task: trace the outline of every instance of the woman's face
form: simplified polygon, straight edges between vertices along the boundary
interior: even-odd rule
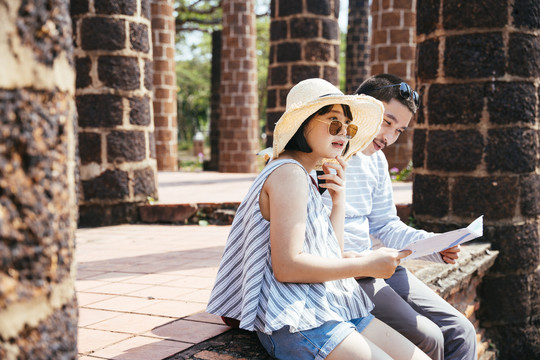
[[[321,115],[316,115],[307,125],[305,129],[304,135],[314,154],[324,158],[334,158],[337,156],[342,154],[348,142],[347,136],[347,125],[353,121],[345,116],[341,105],[334,105],[328,113]],[[334,135],[330,134],[330,129],[332,121],[339,121],[342,125],[340,130]]]

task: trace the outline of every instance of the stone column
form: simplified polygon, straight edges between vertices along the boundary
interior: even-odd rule
[[[285,110],[286,104],[286,97],[290,89],[299,82],[308,78],[323,78],[339,87],[339,73],[340,33],[338,24],[339,10],[339,0],[271,0],[270,49],[268,75],[267,115],[267,146],[272,146],[273,132],[276,123]]]
[[[105,2],[97,1],[73,0],[71,4],[76,46],[76,100],[78,113],[81,190],[79,226],[97,226],[136,221],[138,217],[138,205],[146,202],[148,196],[157,198],[156,171],[156,160],[151,100],[152,76],[152,60],[150,30],[150,11],[149,0]]]
[[[480,308],[481,323],[500,352],[500,359],[537,359],[540,353],[538,322],[540,316],[540,243],[539,235],[540,195],[539,155],[540,5],[536,0],[516,1],[496,1],[474,0],[466,2],[418,0],[418,56],[417,79],[425,105],[419,115],[414,138],[414,172],[413,205],[417,220],[421,227],[434,231],[443,231],[466,225],[477,216],[484,215],[484,241],[490,241],[499,254],[495,264],[484,279],[480,290],[482,304]]]
[[[0,359],[75,359],[77,355],[77,328],[78,312],[74,286],[75,268],[74,254],[75,244],[74,238],[76,222],[75,169],[75,147],[74,124],[76,111],[74,102],[75,84],[71,23],[69,15],[69,1],[54,1],[54,8],[45,2],[7,1],[0,6],[0,126]]]
[[[223,0],[222,6],[223,12],[222,48],[220,110],[220,146],[219,171],[223,172],[244,173],[252,173],[257,172],[256,154],[260,149],[259,138],[257,84],[256,39],[254,0]]]
[[[151,0],[153,60],[154,67],[153,80],[154,97],[153,102],[153,116],[155,128],[155,136],[157,163],[158,170],[167,171],[178,171],[178,147],[177,110],[175,56],[175,19],[173,14],[174,6],[174,0]]]
[[[348,27],[347,33],[346,62],[346,94],[352,94],[365,79],[369,76],[370,70],[370,50],[369,21],[370,11],[369,0],[349,0]]]
[[[210,151],[210,159],[204,163],[204,170],[215,171],[219,170],[219,152],[220,130],[219,126],[220,118],[220,99],[221,65],[222,32],[221,30],[217,30],[212,33],[212,52],[211,75],[210,123],[209,129]]]
[[[415,52],[416,46],[415,33],[416,17],[415,0],[373,0],[371,9],[372,21],[371,60],[371,75],[382,73],[390,73],[400,77],[415,88]],[[388,160],[389,168],[396,167],[403,170],[412,158],[412,144],[413,132],[411,128],[401,136],[395,144],[383,150]],[[411,123],[411,127],[415,124]]]

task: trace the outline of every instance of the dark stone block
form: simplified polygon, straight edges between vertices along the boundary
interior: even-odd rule
[[[151,20],[151,8],[150,4],[151,0],[141,0],[141,16],[142,16],[147,19]]]
[[[267,92],[267,109],[273,109],[277,107],[277,99],[276,95],[277,91],[276,89],[268,89]]]
[[[515,173],[529,173],[535,170],[537,163],[537,155],[539,151],[538,140],[538,132],[522,128],[498,128],[488,130],[488,137],[485,160],[488,171],[492,172],[499,171],[507,171]]]
[[[81,128],[90,127],[90,128],[109,127],[113,127],[122,124],[123,110],[122,101],[122,97],[115,95],[90,95],[78,95],[76,98],[76,102],[78,114],[78,123]]]
[[[279,12],[278,16],[283,17],[291,15],[298,14],[302,13],[303,9],[303,1],[301,0],[276,0],[274,1],[279,1]]]
[[[156,149],[155,140],[155,136],[154,132],[152,132],[148,134],[150,157],[150,158],[155,159],[156,159]]]
[[[307,11],[310,13],[318,15],[331,15],[332,11],[331,6],[331,0],[307,0]],[[333,2],[337,3],[336,1]]]
[[[272,20],[270,26],[270,39],[271,41],[275,41],[285,39],[287,39],[287,21],[279,20]]]
[[[151,124],[150,105],[150,99],[147,97],[135,97],[133,98],[129,98],[130,110],[130,124],[147,126]]]
[[[103,56],[98,59],[98,74],[99,78],[107,87],[115,89],[130,90],[140,89],[140,72],[139,70],[138,59],[134,57],[112,56]]]
[[[84,198],[85,200],[100,199],[105,199],[109,200],[116,199],[120,199],[129,196],[129,180],[127,172],[119,170],[107,170],[99,176],[89,180],[83,180],[82,185]]]
[[[492,269],[495,273],[504,274],[514,273],[517,268],[524,272],[533,272],[540,264],[540,243],[538,240],[538,223],[528,223],[521,225],[498,225],[496,222],[494,226],[488,225],[484,225],[484,234],[483,239],[490,241],[494,250],[499,250],[499,255]]]
[[[290,35],[291,39],[311,39],[319,35],[319,30],[320,20],[316,18],[302,18],[294,18],[290,19]]]
[[[139,51],[144,53],[148,53],[150,49],[148,29],[147,25],[143,24],[135,23],[129,23],[130,31],[130,36],[131,48],[136,51]]]
[[[506,1],[445,1],[443,4],[443,28],[446,30],[460,30],[474,28],[503,28],[508,22],[508,14]]]
[[[149,60],[145,60],[144,65],[144,87],[148,90],[152,90],[153,88],[153,62]]]
[[[126,39],[125,28],[125,24],[124,20],[119,19],[95,17],[91,17],[82,19],[81,30],[81,47],[85,50],[120,50],[125,48]]]
[[[331,54],[332,56],[331,44],[315,41],[309,42],[304,46],[304,60],[311,62],[316,62],[320,61],[323,62],[327,62],[332,59]]]
[[[527,28],[531,30],[536,30],[540,28],[540,2],[537,0],[515,0],[513,6],[512,12],[513,24],[517,29],[522,27]]]
[[[151,167],[146,169],[134,170],[133,175],[134,179],[133,180],[133,189],[134,195],[143,195],[155,197],[157,195],[156,190],[155,174]]]
[[[107,135],[107,161],[111,163],[117,163],[137,161],[143,160],[146,156],[146,145],[144,132],[138,131],[114,131]]]
[[[277,45],[277,62],[289,62],[301,60],[301,47],[300,43],[296,42],[284,42],[286,43],[281,43]]]
[[[480,215],[484,214],[486,218],[492,221],[502,219],[512,218],[515,214],[518,198],[515,194],[519,194],[518,181],[516,177],[489,177],[485,178],[465,177],[456,178],[453,186],[452,199],[454,214],[460,216],[474,218]]]
[[[422,129],[414,129],[413,138],[413,168],[420,168],[424,167],[425,156],[426,136],[426,130]]]
[[[70,3],[70,13],[72,17],[79,15],[86,14],[89,10],[89,1],[87,0],[71,0]]]
[[[120,15],[134,15],[137,9],[137,0],[117,0],[113,1],[95,1],[94,7],[97,14]],[[145,3],[145,0],[141,1]]]
[[[487,328],[486,335],[496,344],[498,359],[540,359],[540,337],[538,333],[538,325],[523,322],[515,325],[505,324]],[[504,312],[502,306],[498,312]],[[494,298],[493,302],[497,302]]]
[[[159,204],[157,205],[141,205],[139,209],[140,213],[141,221],[147,223],[184,223],[191,217],[197,213],[198,207],[196,204]]]
[[[484,278],[479,291],[482,301],[482,305],[479,309],[478,314],[481,320],[485,321],[484,326],[490,327],[494,325],[527,323],[527,319],[531,314],[529,293],[528,289],[530,285],[527,274],[515,274],[503,276],[496,276],[487,274]]]
[[[140,221],[139,212],[139,205],[142,203],[119,203],[121,204],[107,205],[83,205],[79,206],[79,220],[78,227],[84,228],[87,227],[92,227],[107,226],[128,223],[134,223]]]
[[[335,84],[339,83],[339,68],[337,67],[325,66],[323,70],[323,78],[331,83]]]
[[[267,127],[269,131],[273,132],[275,125],[279,119],[283,114],[283,112],[267,112]]]
[[[426,35],[436,30],[439,22],[439,14],[440,0],[418,0],[416,7],[416,31],[417,35],[425,34]]]
[[[419,78],[424,80],[429,79],[433,79],[437,78],[439,51],[438,47],[440,43],[436,40],[426,40],[417,44],[418,52],[417,63],[418,61],[417,69]]]
[[[322,22],[322,36],[324,39],[331,40],[339,40],[340,32],[339,26],[337,20],[329,19],[323,19]]]
[[[535,122],[536,92],[534,85],[531,83],[517,83],[495,82],[485,84],[488,103],[489,118],[491,123],[500,125],[513,124],[520,122],[533,124]]]
[[[508,71],[511,75],[515,75],[525,77],[540,77],[540,61],[537,60],[540,58],[540,38],[537,36],[528,35],[528,34],[511,33],[509,36],[508,51],[509,56],[508,63]]]
[[[88,164],[92,162],[99,164],[101,163],[101,135],[96,133],[86,133],[80,132],[78,137],[78,141],[79,151],[81,162],[84,165]]]
[[[524,216],[528,216],[535,217],[540,215],[540,176],[535,173],[522,177],[520,184],[521,192],[520,198],[521,202],[521,214]]]
[[[437,130],[428,132],[427,149],[427,168],[431,170],[460,171],[473,171],[479,166],[482,160],[484,141],[481,133],[476,130],[461,130],[457,131],[445,130]]]
[[[269,77],[270,81],[269,83],[273,85],[283,85],[287,84],[288,80],[287,72],[287,66],[285,65],[281,65],[283,66],[279,66],[273,67],[269,69],[270,75]]]
[[[277,62],[275,54],[277,53],[277,49],[276,51],[277,45],[273,44],[271,44],[269,50],[269,60],[268,64],[271,65],[275,64]]]
[[[457,79],[465,79],[497,76],[503,76],[505,72],[505,47],[501,33],[483,33],[479,34],[471,34],[452,36],[446,37],[446,42],[444,58],[444,72],[447,77],[453,77]]]
[[[292,83],[296,84],[303,80],[311,78],[315,78],[320,76],[320,70],[319,66],[296,65],[293,65],[291,71]]]
[[[482,85],[476,84],[451,84],[445,85],[433,84],[430,88],[428,96],[429,116],[429,124],[442,124],[446,125],[453,124],[476,124],[480,123],[484,102],[484,94]]]
[[[436,176],[415,174],[415,178],[413,184],[413,209],[415,214],[428,215],[435,217],[442,217],[448,215],[449,201],[449,194],[448,179]]]
[[[92,84],[92,80],[90,76],[91,62],[90,58],[86,57],[75,57],[76,73],[76,88],[79,89],[87,87]]]

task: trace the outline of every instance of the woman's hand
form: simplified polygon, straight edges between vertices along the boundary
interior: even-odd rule
[[[385,279],[389,278],[394,274],[396,267],[400,264],[400,260],[410,255],[413,251],[409,250],[399,250],[391,248],[382,247],[367,254],[362,256],[367,262],[366,267],[362,272],[366,274],[363,277],[367,276],[377,278],[381,278]]]
[[[347,165],[341,156],[336,157],[337,162],[327,162],[322,165],[322,169],[325,174],[317,176],[320,179],[324,179],[326,183],[322,183],[318,186],[325,188],[327,188],[332,199],[333,204],[335,205],[345,201],[345,173]],[[331,169],[335,169],[335,173],[331,173]]]

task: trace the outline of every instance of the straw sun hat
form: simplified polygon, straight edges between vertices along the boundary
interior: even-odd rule
[[[286,145],[306,119],[324,106],[335,104],[345,104],[349,106],[353,117],[352,121],[358,128],[356,135],[349,142],[349,147],[343,157],[346,162],[354,154],[367,147],[378,133],[381,125],[384,108],[381,102],[369,96],[363,95],[345,95],[336,87],[327,81],[319,78],[312,78],[300,82],[291,89],[286,100],[286,110],[276,124],[273,135],[273,159],[277,159],[279,155],[283,152]]]

